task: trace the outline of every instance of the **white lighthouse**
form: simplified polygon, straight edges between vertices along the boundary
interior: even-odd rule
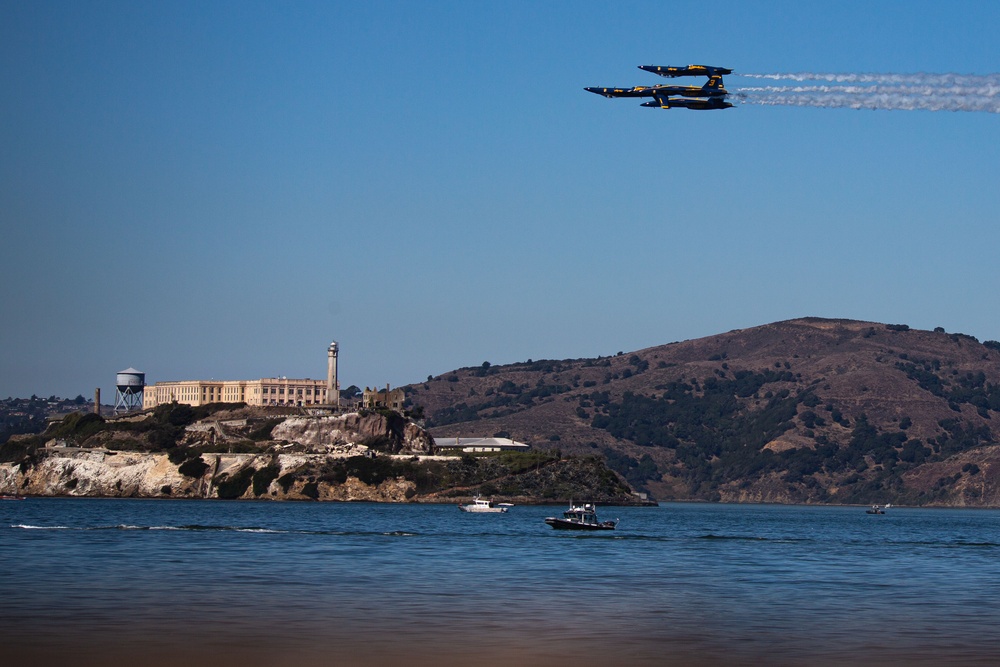
[[[339,385],[337,371],[337,363],[339,347],[337,342],[333,341],[328,348],[328,364],[327,387],[327,403],[339,408],[340,402]]]

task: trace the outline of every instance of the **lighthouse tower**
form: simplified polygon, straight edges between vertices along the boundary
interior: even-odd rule
[[[327,387],[327,404],[340,408],[340,400],[339,385],[337,371],[337,363],[339,347],[337,342],[333,341],[328,348],[328,364]]]

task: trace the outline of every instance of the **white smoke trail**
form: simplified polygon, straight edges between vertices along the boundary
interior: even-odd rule
[[[819,85],[746,87],[732,90],[731,96],[745,104],[888,110],[958,111],[1000,113],[1000,74],[978,75],[932,74],[846,74],[793,73],[789,74],[745,74],[740,76],[780,81],[848,83],[869,85]]]
[[[1000,74],[995,73],[983,75],[967,75],[951,73],[939,74],[920,73],[910,74],[845,73],[774,73],[760,74],[750,73],[746,74],[740,73],[742,77],[766,79],[798,81],[825,81],[843,83],[877,83],[915,85],[950,85],[973,86],[1000,85]]]
[[[832,86],[819,85],[815,86],[778,86],[744,87],[734,90],[746,93],[837,93],[860,94],[897,94],[914,96],[919,95],[927,96],[940,95],[972,95],[982,97],[993,97],[1000,96],[1000,86],[992,86],[981,88],[974,88],[959,86],[936,87],[932,86]]]
[[[829,92],[807,92],[794,94],[741,92],[731,94],[742,103],[757,105],[805,106],[829,108],[843,108],[881,110],[911,110],[979,112],[1000,113],[1000,98],[992,97],[972,98],[962,95],[911,95],[868,93],[861,94]]]

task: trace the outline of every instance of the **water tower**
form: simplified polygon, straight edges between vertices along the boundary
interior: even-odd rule
[[[116,374],[116,397],[114,409],[114,413],[125,412],[143,409],[143,396],[145,384],[145,374],[131,367]]]

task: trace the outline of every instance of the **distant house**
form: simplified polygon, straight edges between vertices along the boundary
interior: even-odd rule
[[[530,451],[531,445],[517,442],[507,438],[487,437],[480,437],[442,438],[436,437],[434,447],[436,451],[447,452],[451,451],[474,452],[525,451]]]
[[[375,389],[365,388],[362,398],[362,404],[364,408],[374,409],[375,408],[389,408],[401,412],[403,409],[403,404],[405,400],[405,393],[403,389],[398,388],[391,391],[387,385],[386,390],[382,391]]]

